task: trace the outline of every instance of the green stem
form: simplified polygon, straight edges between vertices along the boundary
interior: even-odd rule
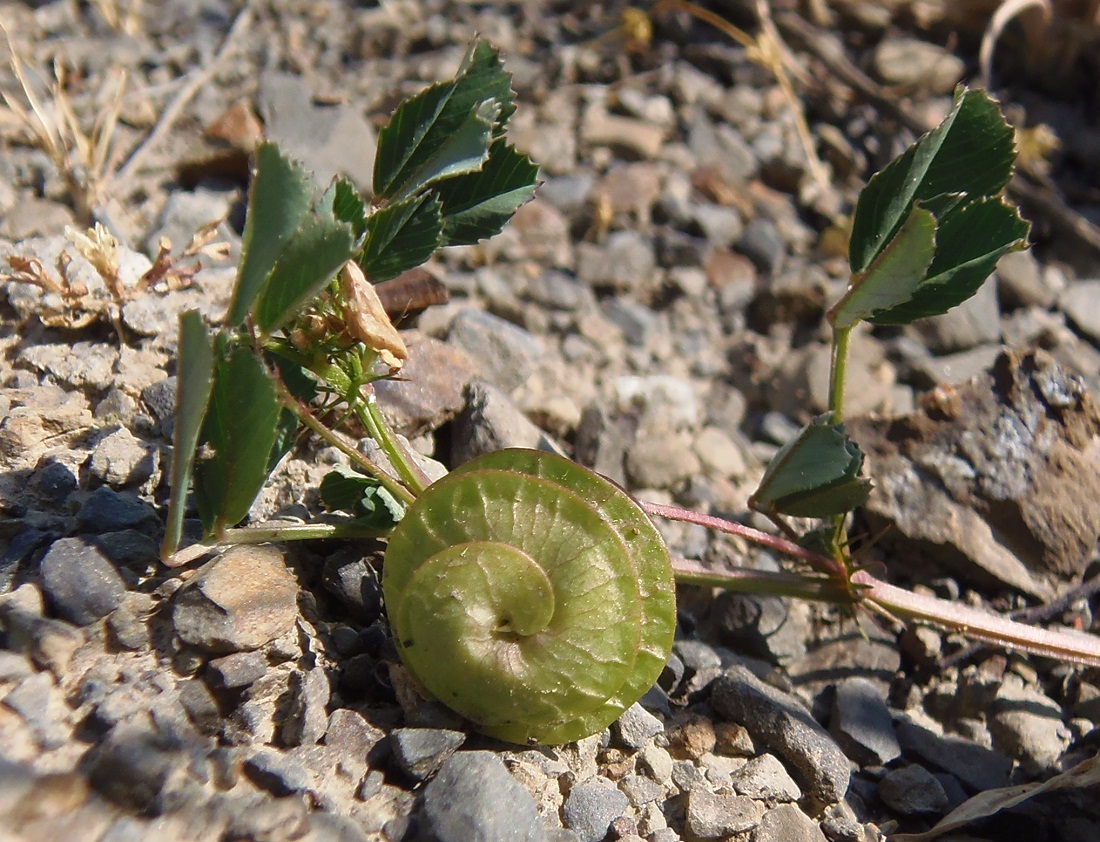
[[[845,328],[835,329],[830,375],[829,408],[833,425],[843,423],[847,366],[853,325]],[[850,575],[846,561],[846,555],[838,549],[844,544],[847,514],[843,513],[832,517],[833,533],[832,544],[838,563],[845,567],[846,576]]]
[[[844,411],[844,403],[847,365],[851,335],[853,327],[848,327],[835,330],[834,337],[830,376],[829,408],[833,424],[843,423]]]
[[[386,537],[390,530],[366,527],[353,522],[341,523],[281,524],[272,524],[226,529],[214,540],[194,544],[171,555],[164,563],[169,567],[176,567],[188,564],[220,546],[229,545],[339,538],[349,539],[380,538]]]
[[[389,428],[378,407],[376,397],[372,392],[367,396],[366,401],[356,400],[353,405],[356,413],[367,432],[374,440],[385,455],[404,484],[415,495],[419,495],[431,482]]]
[[[744,593],[800,598],[842,604],[852,602],[852,596],[842,585],[831,579],[813,577],[803,574],[741,568],[718,571],[704,567],[697,561],[681,558],[673,558],[673,573],[678,584],[691,584],[724,588]]]
[[[377,479],[379,483],[397,499],[406,505],[410,505],[416,496],[385,470],[343,440],[314,417],[312,413],[295,397],[287,389],[281,381],[276,380],[280,398],[284,406],[294,413],[301,423],[308,427],[321,438],[344,453],[355,464],[366,473]]]

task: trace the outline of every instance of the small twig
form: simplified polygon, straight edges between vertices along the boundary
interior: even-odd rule
[[[206,64],[190,71],[186,82],[162,113],[156,125],[117,172],[113,180],[123,182],[129,180],[137,171],[142,162],[172,128],[187,105],[204,85],[210,80],[217,68],[249,26],[253,17],[256,0],[246,0],[217,52]]]

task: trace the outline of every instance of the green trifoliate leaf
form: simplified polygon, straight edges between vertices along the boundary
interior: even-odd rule
[[[405,515],[405,506],[373,478],[360,474],[344,466],[339,466],[324,477],[319,489],[323,503],[331,511],[348,511],[355,515],[363,525],[381,529],[390,529]]]
[[[199,439],[213,384],[214,360],[212,340],[198,311],[188,311],[180,315],[177,387],[169,511],[162,548],[162,557],[166,558],[176,551],[181,537],[187,493],[190,487],[191,474]]]
[[[896,235],[865,272],[854,276],[845,294],[829,313],[829,317],[836,329],[846,329],[865,319],[910,301],[923,281],[936,251],[936,220],[932,213],[919,206],[914,206],[908,218]]]
[[[215,364],[213,387],[202,433],[203,446],[195,470],[195,491],[201,519],[209,533],[234,525],[243,519],[266,480],[270,458],[276,438],[281,408],[274,385],[264,364],[247,348],[230,345],[223,335],[219,340],[218,358]]]
[[[981,200],[951,211],[941,220],[936,237],[936,255],[924,278],[909,300],[870,316],[868,320],[876,324],[907,324],[919,318],[942,314],[974,295],[995,267],[999,258],[1007,252],[1024,249],[1030,225],[1019,216],[1017,209],[999,197]]]
[[[970,201],[999,194],[1010,178],[1015,157],[1014,134],[997,105],[984,91],[961,89],[956,93],[954,107],[942,123],[915,143],[901,156],[872,178],[860,196],[855,213],[850,241],[850,264],[853,275],[864,272],[893,239],[908,218],[915,203],[920,201],[938,217],[952,201],[964,199]],[[955,198],[945,201],[945,194]]]
[[[431,86],[400,105],[387,126],[380,132],[373,177],[374,191],[379,199],[398,201],[419,192],[435,181],[479,169],[485,161],[491,141],[501,134],[514,109],[509,75],[504,70],[496,51],[483,42],[476,42],[468,53],[453,80]]]
[[[330,213],[318,211],[307,218],[284,246],[266,284],[253,309],[253,315],[257,325],[262,332],[269,334],[297,315],[301,308],[315,297],[353,255],[356,238],[350,225],[333,217]]]
[[[439,183],[436,192],[442,201],[444,245],[469,245],[499,233],[518,208],[532,197],[538,182],[538,168],[528,158],[502,139],[496,141],[490,149],[488,159],[480,171],[448,179]]]
[[[312,180],[301,166],[284,156],[274,143],[263,143],[257,150],[249,196],[239,273],[232,300],[226,318],[226,325],[235,326],[243,323],[257,297],[261,294],[274,266],[286,244],[305,219],[310,206],[313,192]]]
[[[357,238],[361,237],[366,227],[367,211],[366,203],[353,184],[346,177],[337,177],[325,193],[319,205],[324,209],[330,211],[335,218],[349,224]]]
[[[435,195],[421,194],[378,210],[367,219],[365,243],[357,261],[370,281],[376,283],[390,279],[425,262],[442,245],[443,233],[442,205]]]
[[[816,418],[778,452],[771,462],[757,490],[748,501],[752,508],[767,513],[779,513],[800,517],[827,517],[848,512],[865,502],[872,484],[859,476],[863,461],[863,454],[855,443],[845,435],[843,425],[830,423],[828,414]]]

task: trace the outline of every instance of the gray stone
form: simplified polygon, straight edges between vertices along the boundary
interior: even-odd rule
[[[176,592],[172,616],[176,633],[185,642],[211,652],[220,653],[257,649],[289,631],[297,618],[297,583],[284,564],[282,554],[273,547],[238,545],[208,564]]]
[[[225,222],[237,197],[236,190],[213,189],[208,181],[206,186],[200,185],[191,190],[171,191],[161,213],[157,229],[146,239],[145,250],[154,256],[159,250],[161,238],[168,237],[173,251],[177,253],[189,245],[196,232],[209,224],[221,221],[217,229],[216,241],[230,244],[232,248],[226,259],[235,261],[239,255],[240,239],[229,225]],[[169,329],[175,325],[162,325],[162,329]],[[210,262],[208,258],[202,262],[204,266]],[[154,335],[141,330],[142,335]]]
[[[483,454],[510,447],[557,450],[561,449],[538,427],[532,423],[506,392],[484,381],[474,380],[468,386],[465,407],[454,420],[452,455],[455,464],[461,464]]]
[[[652,433],[640,432],[637,440],[632,443],[626,456],[626,466],[629,477],[637,488],[674,488],[700,472],[701,466],[691,447],[690,434],[685,431],[662,431]]]
[[[657,783],[664,784],[671,782],[674,766],[674,762],[669,752],[661,746],[651,744],[643,748],[639,755],[639,768],[648,773]]]
[[[452,756],[465,741],[467,735],[460,731],[430,728],[399,728],[391,732],[389,742],[393,751],[394,759],[401,770],[415,781],[424,781],[437,771],[448,758]]]
[[[217,702],[205,684],[195,679],[187,679],[179,682],[177,687],[181,704],[191,722],[196,726],[201,733],[211,736],[217,733],[221,725],[221,714]]]
[[[661,323],[657,314],[650,308],[638,302],[623,298],[615,297],[603,302],[602,309],[608,320],[618,328],[629,345],[643,349],[651,347],[660,335]]]
[[[110,387],[117,376],[114,369],[118,358],[118,352],[108,344],[83,341],[70,344],[41,344],[28,346],[20,353],[20,362],[72,389],[104,392]]]
[[[1079,280],[1070,284],[1059,298],[1058,306],[1081,333],[1094,342],[1100,342],[1100,307],[1096,306],[1100,298],[1100,280]]]
[[[314,745],[322,739],[328,724],[328,714],[326,708],[330,700],[331,692],[329,681],[324,669],[317,667],[305,671],[297,670],[291,673],[289,685],[289,707],[280,732],[284,744],[289,746],[306,745]]]
[[[176,376],[170,376],[153,383],[141,390],[142,401],[160,424],[162,434],[165,438],[170,439],[174,429],[174,419],[177,384]]]
[[[834,803],[842,799],[848,787],[850,771],[847,758],[828,734],[809,714],[794,697],[763,683],[744,667],[734,665],[713,683],[712,705],[721,716],[744,725],[758,745],[762,745],[779,756],[807,796],[822,805]]]
[[[701,229],[708,242],[721,246],[729,246],[740,238],[744,231],[744,225],[740,215],[736,209],[720,205],[703,203],[695,206],[692,211],[695,220]]]
[[[339,708],[331,713],[325,736],[326,744],[337,748],[346,762],[353,766],[358,765],[366,767],[368,755],[385,735],[383,731],[370,723],[361,713],[345,708]]]
[[[155,608],[156,603],[152,597],[146,594],[134,592],[126,594],[119,606],[109,616],[107,622],[113,638],[122,648],[132,651],[144,649],[150,645],[150,634],[146,620]]]
[[[583,284],[594,289],[638,290],[646,288],[652,280],[656,270],[656,259],[652,242],[637,231],[614,231],[603,245],[580,242],[577,247],[577,278]]]
[[[613,730],[616,734],[620,743],[628,749],[639,750],[645,746],[650,739],[664,732],[665,728],[663,722],[636,703],[623,713],[613,726]]]
[[[96,790],[116,803],[140,811],[152,809],[175,770],[182,768],[186,761],[175,742],[150,728],[141,721],[119,723],[105,738],[92,749],[85,761],[89,781]]]
[[[71,467],[61,462],[48,459],[36,465],[27,485],[28,491],[41,502],[54,508],[60,509],[78,485],[78,480]]]
[[[32,674],[34,670],[28,658],[20,653],[0,648],[0,682],[15,684],[24,678]]]
[[[1031,250],[1025,250],[1004,255],[998,263],[996,269],[997,285],[1002,307],[1006,309],[1024,308],[1034,306],[1045,309],[1051,307],[1055,302],[1058,293],[1044,280],[1042,267]]]
[[[933,354],[940,355],[967,350],[979,345],[1001,342],[1001,316],[998,301],[996,284],[991,280],[983,284],[973,296],[944,314],[915,322],[914,327]]]
[[[88,625],[112,612],[122,601],[126,592],[125,583],[111,562],[95,547],[82,538],[64,538],[55,542],[47,552],[40,564],[42,587],[52,607],[64,618],[80,626]]]
[[[686,828],[689,837],[699,840],[724,839],[734,834],[749,831],[758,825],[765,812],[764,806],[748,797],[732,794],[716,794],[703,787],[695,787],[690,792],[687,803]]]
[[[1000,753],[960,738],[944,735],[938,735],[914,723],[902,722],[897,726],[897,735],[904,754],[932,768],[938,769],[953,775],[972,793],[1007,786],[1013,762]]]
[[[42,750],[49,751],[63,746],[70,736],[69,729],[63,724],[63,717],[67,709],[56,686],[54,677],[49,672],[38,672],[23,678],[4,698],[2,703],[21,717]]]
[[[859,822],[852,807],[845,801],[829,807],[824,811],[820,818],[820,828],[829,842],[878,842],[883,836],[876,830],[872,833]]]
[[[104,437],[97,444],[89,462],[89,474],[101,483],[116,487],[141,484],[150,478],[157,465],[157,451],[146,446],[124,427],[120,427]]]
[[[944,48],[919,38],[890,36],[882,40],[875,49],[873,61],[878,76],[886,83],[907,88],[921,88],[935,94],[948,94],[964,75],[966,68],[963,60]]]
[[[851,759],[862,765],[876,765],[883,766],[900,756],[901,750],[898,744],[891,715],[877,685],[858,676],[837,683],[830,720],[830,731],[840,746]]]
[[[664,141],[665,129],[644,120],[610,114],[602,102],[593,102],[585,110],[581,121],[580,130],[581,139],[585,144],[604,146],[645,159],[652,159],[658,156]]]
[[[913,361],[911,369],[917,386],[927,388],[943,384],[957,384],[962,383],[988,370],[1003,351],[999,345],[980,345],[964,351],[937,357],[926,357]]]
[[[786,253],[786,246],[775,224],[765,218],[756,218],[749,223],[737,243],[737,249],[751,260],[760,271],[766,275],[774,275],[780,270]]]
[[[247,687],[264,675],[268,668],[267,660],[263,653],[258,651],[247,651],[234,653],[208,661],[207,668],[212,683],[218,687],[228,689]]]
[[[802,796],[802,792],[779,760],[773,754],[765,753],[748,761],[741,769],[731,774],[731,783],[737,793],[754,799],[778,802],[791,802],[799,800]]]
[[[539,340],[526,330],[493,314],[478,310],[466,309],[458,313],[452,322],[447,338],[448,342],[460,348],[470,356],[479,367],[480,372],[501,388],[510,391],[525,382],[546,353]]]
[[[711,790],[703,769],[696,765],[695,760],[678,760],[672,763],[671,782],[683,793],[689,793],[698,788]]]
[[[336,174],[347,175],[359,189],[369,194],[372,190],[372,166],[377,142],[373,128],[358,108],[350,102],[334,106],[316,104],[309,84],[301,76],[277,70],[268,70],[260,75],[258,107],[265,124],[265,137],[277,142],[284,153],[301,160],[313,174],[319,184],[327,184]]]
[[[1063,721],[1063,713],[1060,705],[1032,684],[1027,683],[1019,676],[1009,672],[1004,678],[988,714],[988,726],[995,748],[1009,756],[1019,758],[1028,772],[1041,774],[1052,768],[1069,744],[1071,734]]]
[[[77,521],[80,528],[90,533],[95,534],[133,529],[150,534],[156,533],[161,527],[160,519],[154,507],[144,500],[132,494],[119,492],[107,486],[101,486],[91,493],[77,513]]]
[[[261,749],[248,758],[244,765],[245,774],[255,784],[278,798],[309,790],[313,783],[310,774],[300,762],[286,754],[268,749]]]
[[[826,838],[820,826],[793,804],[785,804],[768,811],[762,818],[753,835],[753,842],[826,842]]]
[[[641,376],[624,376],[616,378],[613,383],[616,405],[621,413],[639,413],[639,425],[651,429],[673,429],[692,428],[699,424],[702,413],[700,402],[696,396],[691,382],[686,378],[665,374],[654,374]]]
[[[525,291],[525,299],[552,310],[576,311],[587,305],[594,304],[591,292],[571,276],[559,271],[552,270],[539,273],[528,281]]]
[[[581,783],[575,784],[566,798],[563,808],[563,825],[575,833],[582,842],[599,842],[604,839],[613,820],[623,815],[629,807],[628,798],[610,781],[601,777],[595,777]]]
[[[446,760],[433,780],[425,787],[423,795],[423,819],[426,832],[438,842],[543,842],[547,835],[533,799],[524,787],[509,774],[502,761],[494,753],[477,751],[455,754]]]
[[[96,544],[112,562],[130,570],[143,571],[159,562],[159,545],[151,536],[134,529],[126,529],[115,532],[103,533],[96,536]]]
[[[727,590],[720,593],[715,600],[712,614],[721,642],[738,652],[763,659],[775,664],[786,664],[806,655],[806,640],[810,633],[808,612],[803,602],[765,595],[742,594]]]
[[[640,775],[628,775],[618,782],[619,788],[627,797],[631,805],[636,809],[664,798],[666,794],[665,787],[648,777]]]
[[[948,805],[948,798],[940,782],[927,770],[922,766],[913,764],[889,772],[878,782],[877,793],[882,802],[895,811],[904,815],[942,812]]]
[[[378,572],[369,562],[369,545],[346,547],[338,550],[326,558],[322,572],[322,584],[329,593],[338,598],[349,611],[350,618],[366,627],[377,619],[381,610],[381,586]]]

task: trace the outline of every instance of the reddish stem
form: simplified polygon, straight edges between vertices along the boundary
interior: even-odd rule
[[[741,537],[756,544],[774,549],[791,557],[804,560],[825,574],[847,580],[847,571],[835,560],[807,549],[785,538],[716,517],[703,514],[679,507],[644,501],[638,501],[642,508],[648,514],[697,525],[710,529]]]

